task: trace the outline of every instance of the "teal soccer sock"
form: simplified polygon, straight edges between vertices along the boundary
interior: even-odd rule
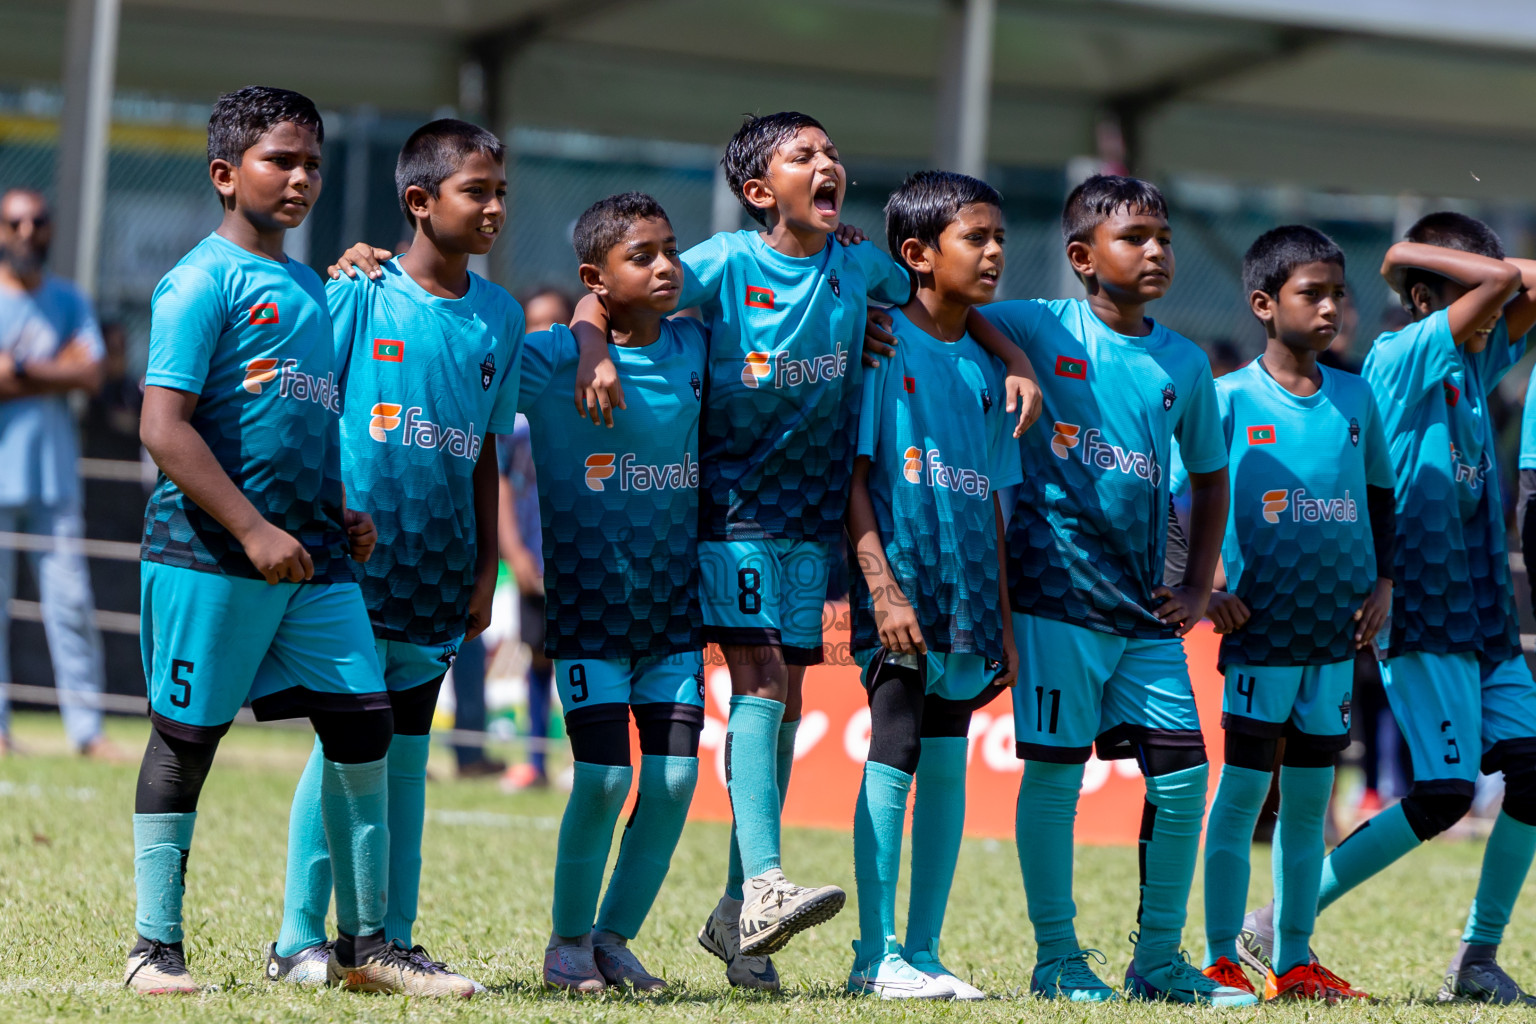
[[[1276,976],[1310,961],[1310,942],[1314,930],[1325,849],[1325,820],[1332,792],[1334,768],[1286,766],[1281,766],[1279,816],[1272,849],[1275,902],[1275,943],[1272,960]]]
[[[1519,822],[1501,810],[1487,842],[1477,889],[1462,940],[1469,944],[1496,945],[1500,942],[1536,851],[1536,827]]]
[[[908,959],[921,949],[936,953],[960,850],[966,807],[966,761],[969,741],[963,736],[923,737],[915,781],[914,820],[908,916],[904,954]]]
[[[560,826],[557,849],[552,914],[554,934],[566,938],[585,936],[592,928],[615,825],[630,787],[633,774],[632,767],[576,762],[573,767],[573,786]]]
[[[387,758],[359,764],[344,764],[322,760],[321,805],[325,833],[332,860],[338,930],[352,936],[371,936],[382,930],[388,880],[389,835],[387,821]]]
[[[312,752],[295,790],[290,816],[282,923],[276,946],[278,955],[288,956],[326,941],[325,919],[331,901],[332,870],[322,811],[321,791],[324,760],[321,743],[317,736]]]
[[[1042,962],[1077,951],[1079,946],[1074,927],[1076,909],[1073,899],[1074,824],[1085,766],[1026,760],[1016,808],[1016,841],[1030,919],[1037,944],[1037,959]]]
[[[413,946],[413,926],[417,915],[422,862],[421,846],[424,823],[427,762],[429,757],[430,737],[426,735],[396,735],[392,737],[387,757],[389,849],[388,896],[384,921],[386,939],[399,942],[406,950]]]
[[[795,742],[800,719],[780,722],[776,755],[777,781],[781,814],[787,797],[790,775],[793,767]],[[725,892],[728,897],[737,900],[743,899],[742,885],[744,880],[735,826],[733,822],[730,845],[727,882]]]
[[[1217,793],[1211,807],[1206,831],[1204,888],[1206,947],[1204,965],[1209,966],[1224,956],[1233,963],[1239,962],[1236,944],[1245,911],[1250,878],[1250,855],[1255,826],[1270,785],[1272,774],[1227,764],[1221,770]]]
[[[860,937],[858,961],[862,965],[884,951],[887,936],[895,936],[895,903],[907,802],[913,777],[887,764],[870,761],[865,764],[862,783],[855,807],[854,834],[854,861],[859,913]]]
[[[777,701],[737,694],[731,698],[726,740],[726,777],[735,826],[736,844],[740,854],[743,878],[752,878],[780,865],[780,793],[777,778],[777,738],[785,705]]]
[[[1134,952],[1135,968],[1142,975],[1165,968],[1180,955],[1181,938],[1198,855],[1210,765],[1203,764],[1180,771],[1147,778],[1146,814],[1151,816],[1151,822],[1143,821],[1141,907],[1138,938]]]
[[[638,933],[661,888],[683,829],[698,777],[698,758],[643,754],[636,805],[624,833],[617,862],[603,898],[596,928],[633,939]]]
[[[1417,847],[1421,841],[1410,826],[1400,803],[1381,812],[1357,829],[1333,850],[1324,860],[1318,902],[1318,912],[1323,911],[1341,896]]]
[[[139,936],[164,943],[183,941],[182,907],[185,884],[185,870],[196,818],[196,812],[179,813],[136,814],[132,817],[135,851],[136,926]]]

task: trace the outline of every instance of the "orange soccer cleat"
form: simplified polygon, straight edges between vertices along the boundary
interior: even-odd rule
[[[1242,990],[1257,995],[1255,988],[1242,968],[1224,955],[1213,964],[1203,969],[1204,974],[1221,985]]]
[[[1347,1000],[1372,1000],[1369,993],[1355,989],[1346,981],[1323,966],[1316,959],[1288,970],[1283,976],[1277,978],[1272,969],[1267,973],[1264,996],[1267,1001],[1286,999],[1322,1001],[1330,1005]]]

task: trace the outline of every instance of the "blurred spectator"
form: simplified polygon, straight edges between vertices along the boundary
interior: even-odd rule
[[[1240,368],[1247,363],[1234,343],[1226,339],[1218,339],[1211,344],[1208,352],[1213,378],[1219,378]]]
[[[140,444],[138,434],[142,389],[140,380],[128,378],[126,357],[127,333],[121,322],[108,320],[100,325],[105,352],[102,368],[102,389],[90,400],[83,426],[84,443],[87,455],[108,459],[137,460],[140,456]]]
[[[487,725],[485,690],[487,652],[482,636],[462,643],[453,664],[453,682],[455,701],[454,729],[483,733]],[[453,745],[458,777],[475,778],[501,774],[507,767],[505,762],[487,755],[482,742]]]
[[[530,333],[549,329],[554,324],[568,324],[574,311],[574,304],[567,294],[560,290],[552,287],[545,287],[529,293],[522,301],[526,322],[526,330]]]
[[[37,583],[66,735],[75,747],[88,756],[116,759],[120,755],[104,736],[98,700],[104,683],[101,641],[94,622],[94,602],[87,562],[77,542],[84,533],[75,423],[67,401],[71,391],[94,393],[100,388],[104,345],[88,300],[69,283],[44,272],[51,236],[50,212],[43,196],[30,190],[12,189],[0,196],[0,468],[0,533],[52,538],[52,545],[28,552]],[[0,538],[0,681],[10,683],[8,610],[15,586],[16,542]],[[11,750],[9,701],[0,690],[0,753]]]

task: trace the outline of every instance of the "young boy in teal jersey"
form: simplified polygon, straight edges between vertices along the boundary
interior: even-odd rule
[[[1217,667],[1224,673],[1225,761],[1208,821],[1205,854],[1205,974],[1224,985],[1253,992],[1236,950],[1249,882],[1249,858],[1255,825],[1270,788],[1279,740],[1286,740],[1280,776],[1281,801],[1272,857],[1280,944],[1264,982],[1265,999],[1315,999],[1327,1002],[1368,997],[1316,962],[1309,953],[1325,846],[1324,823],[1333,788],[1335,756],[1349,744],[1355,650],[1371,646],[1390,609],[1394,555],[1393,472],[1377,408],[1368,384],[1356,375],[1322,367],[1316,357],[1334,341],[1346,295],[1344,254],[1326,235],[1296,224],[1260,235],[1244,257],[1243,278],[1251,309],[1266,331],[1267,348],[1260,358],[1214,383],[1229,457],[1232,500],[1223,547],[1224,580],[1213,593],[1207,612],[1223,638]]]
[[[488,622],[497,569],[496,535],[498,484],[494,435],[513,430],[523,332],[523,310],[506,291],[468,271],[469,258],[489,251],[506,221],[504,147],[490,132],[462,121],[444,118],[415,130],[399,153],[395,178],[401,208],[415,230],[410,248],[369,276],[339,276],[327,286],[344,407],[341,425],[343,481],[351,498],[378,510],[379,542],[362,583],[378,654],[393,708],[394,732],[388,752],[389,880],[384,925],[387,940],[418,967],[408,978],[407,991],[423,995],[472,995],[475,984],[437,963],[413,939],[421,871],[421,842],[431,724],[441,682],[462,641],[480,634]],[[329,952],[324,926],[331,888],[331,865],[315,808],[321,753],[318,745],[298,785],[291,818],[284,923],[277,942],[267,945],[268,978],[302,984],[324,982]]]
[[[1208,766],[1181,638],[1204,614],[1227,512],[1226,452],[1207,359],[1197,346],[1145,316],[1145,306],[1167,292],[1174,266],[1165,200],[1153,185],[1134,179],[1096,175],[1071,192],[1062,217],[1067,257],[1088,291],[1086,300],[1002,302],[982,311],[1042,369],[1046,430],[1024,436],[1023,481],[1007,530],[1010,596],[1021,666],[1013,703],[1018,754],[1026,761],[1016,810],[1019,854],[1038,951],[1030,989],[1041,997],[1093,1001],[1115,997],[1087,964],[1098,952],[1080,948],[1073,924],[1072,878],[1073,824],[1085,764],[1096,742],[1101,759],[1135,757],[1148,785],[1141,830],[1140,930],[1125,985],[1127,997],[1224,1006],[1252,1004],[1253,994],[1219,985],[1188,963],[1179,949],[1205,805]],[[1170,444],[1179,439],[1193,488],[1187,573],[1181,586],[1163,586]]]
[[[870,746],[853,823],[860,934],[848,990],[887,998],[986,998],[983,992],[954,975],[938,958],[939,937],[960,847],[963,823],[970,715],[1012,683],[1018,667],[1008,607],[999,491],[1020,484],[1019,447],[1001,403],[1005,369],[971,338],[964,327],[972,306],[992,300],[1004,263],[1001,196],[984,182],[957,173],[930,171],[912,175],[889,199],[886,210],[888,244],[917,278],[916,296],[892,316],[899,346],[866,375],[848,517],[852,570],[853,652],[862,669],[870,710]],[[916,783],[907,940],[898,944],[895,933],[895,902],[907,798]]]
[[[545,985],[588,994],[627,985],[648,993],[666,988],[629,950],[659,891],[682,830],[697,778],[704,695],[697,548],[699,464],[698,426],[707,361],[707,332],[697,320],[666,317],[676,309],[683,279],[674,233],[664,210],[650,196],[629,192],[602,200],[583,213],[573,233],[583,283],[607,308],[613,358],[631,401],[612,430],[566,418],[579,355],[576,339],[564,325],[528,336],[520,407],[529,418],[541,509],[546,603],[546,653],[553,659],[575,765],[573,787],[562,821],[556,855],[551,937],[544,956]],[[601,907],[598,900],[614,828],[631,784],[629,719],[634,714],[642,756],[637,797]]]
[[[367,610],[348,555],[366,561],[375,540],[367,515],[346,509],[339,454],[339,394],[329,318],[319,277],[283,254],[284,231],[301,225],[320,191],[321,118],[308,98],[286,90],[249,86],[218,98],[208,125],[209,174],[223,206],[222,224],[163,277],[155,293],[140,438],[161,471],[146,511],[142,543],[142,642],[152,726],[138,781],[134,820],[137,941],[128,956],[125,986],[142,993],[196,992],[183,955],[182,896],[199,795],[222,736],[248,698],[259,719],[309,716],[319,737],[315,813],[335,862],[338,939],[333,956],[350,988],[399,989],[402,974],[383,934],[386,846],[386,760],[392,717],[368,626]]]
[[[777,976],[767,958],[799,932],[838,913],[846,896],[837,886],[803,887],[789,883],[780,867],[780,813],[789,783],[805,668],[822,660],[822,616],[831,550],[842,532],[853,459],[862,364],[858,352],[867,301],[906,303],[912,291],[908,272],[869,244],[832,244],[847,183],[838,151],[819,122],[805,114],[786,112],[750,119],[729,142],[723,162],[730,188],[762,229],[721,233],[682,254],[685,276],[679,307],[699,306],[710,329],[710,358],[700,430],[700,560],[705,639],[719,642],[731,674],[733,693],[727,731],[727,778],[735,822],[725,893],[699,934],[700,944],[724,961],[732,985],[777,988]],[[577,381],[578,405],[596,418],[624,400],[606,358],[600,302],[588,297],[577,310],[584,365]],[[1012,357],[1007,409],[1023,393],[1026,414],[1036,401],[1026,359],[992,332],[978,335],[984,346]]]
[[[1497,962],[1497,949],[1536,849],[1536,685],[1519,646],[1488,394],[1524,351],[1526,333],[1536,324],[1536,261],[1506,260],[1498,237],[1484,223],[1455,212],[1426,215],[1387,253],[1381,271],[1415,320],[1409,327],[1377,338],[1363,368],[1382,414],[1396,475],[1396,559],[1390,636],[1382,676],[1388,699],[1412,755],[1414,781],[1406,798],[1362,825],[1329,854],[1323,868],[1318,910],[1458,821],[1471,807],[1477,773],[1504,772],[1505,801],[1487,843],[1479,883],[1460,945],[1447,969],[1439,1000],[1536,1005]],[[1274,956],[1275,910],[1268,906],[1246,918],[1240,951],[1250,963],[1263,964]]]

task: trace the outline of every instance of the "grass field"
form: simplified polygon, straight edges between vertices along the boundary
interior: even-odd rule
[[[466,1021],[520,1020],[647,1021],[760,1020],[814,1016],[819,1020],[1169,1020],[1204,1016],[1211,1011],[1148,1005],[1058,1007],[1021,996],[1033,958],[1016,858],[1011,843],[966,841],[946,927],[944,960],[996,997],[983,1004],[914,1006],[852,999],[841,994],[857,924],[852,904],[832,923],[801,937],[776,958],[786,989],[779,997],[746,996],[728,989],[719,963],[698,948],[693,933],[719,894],[728,828],[711,822],[689,825],[656,909],[634,946],[648,966],[673,984],[666,997],[577,999],[543,993],[539,986],[561,794],[503,795],[489,782],[431,784],[418,941],[490,987],[486,996],[454,1005],[326,991],[300,992],[265,982],[259,950],[279,929],[288,801],[310,743],[308,733],[249,728],[232,730],[204,793],[188,877],[187,946],[193,976],[219,987],[198,997],[145,999],[124,992],[118,985],[133,930],[131,811],[136,764],[106,767],[67,755],[55,718],[21,715],[15,733],[29,755],[0,761],[0,1021]],[[1379,1005],[1332,1009],[1294,1006],[1243,1012],[1240,1017],[1302,1022],[1320,1013],[1343,1020],[1526,1020],[1531,1011],[1425,1005],[1454,946],[1475,884],[1482,844],[1439,842],[1330,909],[1316,945],[1329,964],[1387,1000]],[[1136,857],[1132,849],[1086,848],[1078,856],[1079,929],[1083,940],[1106,951],[1116,981],[1126,964],[1136,901]],[[833,831],[785,830],[785,861],[794,877],[853,887],[850,835]],[[1527,900],[1510,931],[1503,959],[1516,976],[1536,985],[1536,918]],[[147,725],[115,720],[113,738],[136,754],[142,747]],[[1197,896],[1184,941],[1194,958],[1203,947]],[[1260,850],[1254,887],[1268,895],[1267,850]],[[435,777],[449,778],[447,758],[433,763]]]

